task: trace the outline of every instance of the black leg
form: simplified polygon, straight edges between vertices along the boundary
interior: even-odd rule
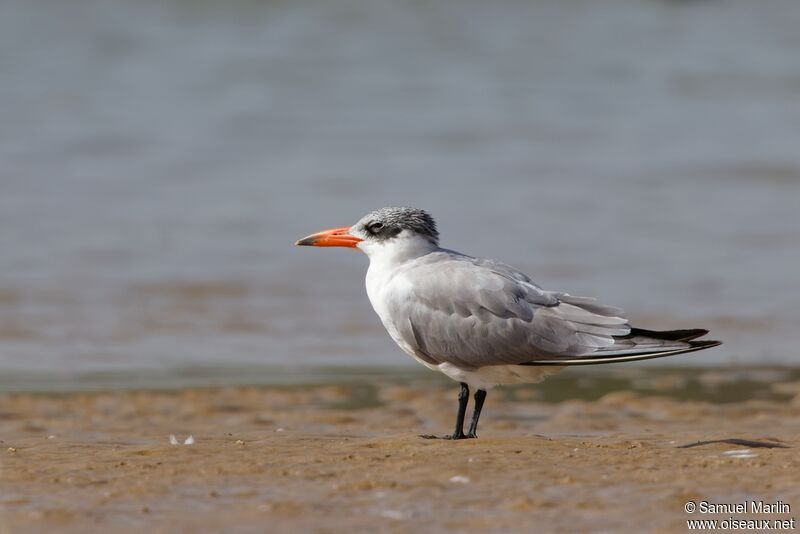
[[[486,390],[480,389],[474,395],[475,402],[472,419],[466,438],[477,438],[477,427],[483,405],[487,394]]]
[[[463,431],[463,426],[466,413],[467,404],[469,399],[469,389],[467,383],[460,383],[461,387],[458,398],[459,405],[454,433],[440,438],[438,436],[430,435],[422,435],[420,436],[426,439],[448,439],[453,440],[464,439],[467,437]]]
[[[469,389],[467,383],[460,383],[461,387],[458,398],[459,404],[455,428],[451,439],[463,439],[466,437],[463,432],[463,427],[469,396]]]

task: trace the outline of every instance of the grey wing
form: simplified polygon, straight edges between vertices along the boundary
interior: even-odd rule
[[[624,336],[630,332],[630,328],[620,309],[599,304],[593,299],[542,290],[524,274],[504,264],[442,252],[413,263],[400,274],[407,289],[392,306],[395,326],[405,342],[415,349],[418,356],[430,363],[450,363],[468,370],[488,365],[519,364],[554,356],[575,356],[589,354],[614,345],[614,336]]]

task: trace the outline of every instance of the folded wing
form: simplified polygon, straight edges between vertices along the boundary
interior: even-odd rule
[[[450,363],[467,370],[490,365],[569,365],[627,360],[697,350],[697,343],[681,338],[678,334],[656,337],[664,333],[632,329],[620,308],[600,304],[595,299],[542,290],[522,273],[502,263],[474,258],[445,251],[432,254],[411,262],[397,273],[392,283],[401,289],[393,292],[390,304],[393,321],[398,333],[420,358],[432,364]]]

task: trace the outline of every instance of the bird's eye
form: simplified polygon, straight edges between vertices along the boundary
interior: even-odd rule
[[[369,231],[374,234],[377,233],[383,229],[384,225],[384,224],[380,222],[376,222],[369,225],[368,228]]]

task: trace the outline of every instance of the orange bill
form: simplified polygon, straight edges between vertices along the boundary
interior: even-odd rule
[[[336,247],[345,247],[354,248],[363,240],[348,233],[350,227],[339,227],[322,231],[308,236],[294,243],[299,246]]]

